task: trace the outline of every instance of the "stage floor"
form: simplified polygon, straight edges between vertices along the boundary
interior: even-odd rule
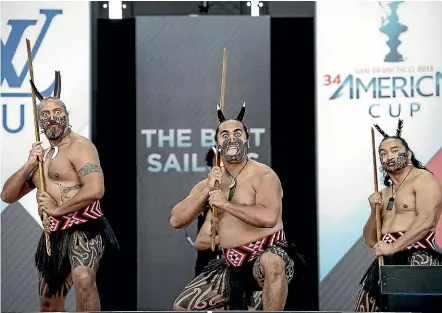
[[[158,312],[170,313],[174,313],[177,311],[101,311],[96,313],[113,313],[117,312],[122,313],[149,313],[153,312],[157,313]],[[351,313],[354,311],[285,311],[283,312],[300,313]],[[218,312],[216,311],[187,311],[190,312],[197,312],[199,313],[204,312],[209,313]],[[282,312],[280,311],[247,311],[250,312]],[[228,311],[231,312],[235,312],[242,313],[246,311]],[[413,313],[411,312],[396,312],[399,313]],[[90,313],[95,313],[94,311],[90,311],[92,312],[87,312]],[[39,312],[29,312],[32,313],[41,313]],[[389,312],[392,313],[396,313],[394,312]]]

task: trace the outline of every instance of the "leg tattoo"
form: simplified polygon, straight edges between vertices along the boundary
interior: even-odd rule
[[[96,272],[98,269],[99,263],[104,253],[104,244],[101,235],[98,235],[90,240],[88,240],[84,234],[80,232],[76,232],[73,236],[71,247],[72,247],[69,256],[72,269],[74,269],[77,267],[84,266],[88,267],[92,269]]]
[[[98,269],[100,260],[104,252],[104,244],[101,235],[99,235],[89,240],[82,232],[76,232],[73,236],[70,254],[69,256],[72,269],[72,276],[76,291],[77,302],[77,311],[100,311],[101,308],[100,301],[96,284],[96,273]]]
[[[262,297],[263,310],[272,310],[276,311],[280,310],[284,310],[288,289],[288,284],[293,277],[294,271],[294,262],[283,249],[277,246],[275,246],[269,249],[256,260],[253,269],[253,274],[259,285],[259,286],[263,288]]]
[[[207,282],[203,274],[200,274],[184,288],[183,292],[179,295],[174,304],[174,310],[210,310],[222,308],[228,303],[228,300],[218,294],[219,288],[224,288],[225,281],[222,279],[218,287],[213,284],[219,278],[215,276],[210,282]]]
[[[379,305],[376,300],[375,297],[371,296],[369,292],[364,289],[364,285],[365,281],[362,283],[363,287],[360,290],[357,297],[357,301],[356,305],[355,312],[379,312],[380,310]]]

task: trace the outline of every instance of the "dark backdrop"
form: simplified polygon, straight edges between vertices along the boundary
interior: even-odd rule
[[[135,19],[93,21],[92,43],[93,79],[92,138],[100,154],[103,170],[105,174],[106,194],[102,201],[103,210],[113,227],[122,247],[120,252],[108,251],[103,258],[97,278],[102,304],[102,310],[137,310],[137,274],[136,169],[136,144]],[[286,229],[287,237],[295,240],[309,265],[304,282],[297,287],[290,287],[286,310],[318,310],[318,289],[315,160],[314,25],[313,18],[271,18],[271,126],[272,166],[279,176],[285,191],[283,203],[284,207],[283,218],[286,224],[297,225]]]
[[[308,269],[303,283],[299,285],[290,284],[286,310],[318,310],[318,265],[317,242],[316,187],[316,160],[315,109],[314,22],[313,18],[271,18],[271,151],[272,167],[279,176],[284,189],[283,208],[283,220],[285,225],[290,224],[285,230],[289,239],[295,240],[308,265]]]
[[[135,78],[135,19],[125,20],[98,20],[97,31],[96,59],[94,55],[92,60],[96,62],[96,88],[93,92],[93,131],[92,138],[99,152],[105,180],[105,195],[101,202],[104,213],[113,227],[121,247],[120,252],[108,251],[104,256],[98,272],[97,282],[102,304],[102,310],[108,311],[127,310],[137,310],[137,259],[136,184],[137,180],[136,155],[136,101]]]

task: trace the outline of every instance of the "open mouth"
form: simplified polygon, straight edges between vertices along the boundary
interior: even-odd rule
[[[227,151],[227,155],[232,156],[236,155],[238,151],[239,150],[237,145],[232,145],[230,146],[229,146]]]

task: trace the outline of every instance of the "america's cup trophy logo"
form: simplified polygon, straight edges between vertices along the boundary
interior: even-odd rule
[[[389,53],[385,57],[383,61],[393,63],[405,61],[404,60],[403,56],[398,52],[398,48],[401,43],[399,39],[400,35],[408,30],[408,27],[400,23],[398,13],[398,8],[404,1],[390,1],[386,2],[379,2],[379,5],[387,12],[387,16],[382,18],[382,24],[379,30],[383,33],[388,37],[387,45],[390,49]]]

